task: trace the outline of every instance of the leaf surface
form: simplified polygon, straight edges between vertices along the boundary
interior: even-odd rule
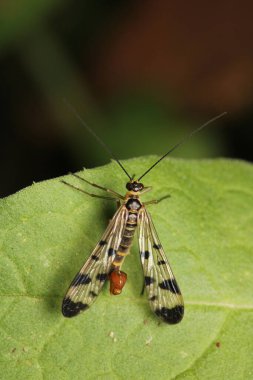
[[[171,197],[158,204],[148,206],[155,225],[184,297],[186,310],[182,323],[172,326],[160,323],[150,310],[145,296],[140,296],[143,280],[136,241],[122,268],[128,273],[128,281],[121,296],[110,296],[107,285],[90,310],[73,319],[65,319],[61,313],[61,301],[71,281],[98,241],[115,210],[114,202],[89,197],[61,183],[59,178],[36,184],[0,201],[0,262],[1,268],[0,291],[1,297],[0,320],[0,360],[1,376],[5,379],[149,379],[251,379],[253,375],[253,302],[252,298],[253,280],[253,166],[240,161],[220,160],[191,161],[166,159],[143,179],[144,185],[153,187],[152,191],[144,195],[142,200],[157,199],[170,193]],[[126,178],[113,161],[110,165],[78,173],[87,179],[124,194]],[[123,161],[127,170],[139,176],[158,158],[153,156]],[[73,176],[65,176],[65,180],[83,189],[101,194],[100,190],[95,190]]]

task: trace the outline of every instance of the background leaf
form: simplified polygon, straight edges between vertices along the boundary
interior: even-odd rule
[[[148,200],[171,194],[171,198],[149,208],[160,237],[184,296],[186,307],[185,317],[179,325],[171,326],[160,323],[150,310],[145,296],[140,296],[143,281],[136,242],[129,257],[125,260],[124,269],[128,274],[128,281],[121,296],[111,297],[106,286],[90,310],[73,319],[64,319],[61,314],[61,300],[71,280],[90,253],[116,208],[112,202],[91,198],[62,184],[59,178],[36,184],[12,196],[1,200],[1,284],[0,333],[1,375],[5,379],[148,379],[250,379],[253,375],[252,353],[253,349],[252,275],[253,271],[253,238],[252,233],[253,211],[253,166],[244,162],[223,160],[188,161],[169,159],[164,161],[146,177],[144,183],[153,186],[153,190],[142,198]],[[109,165],[79,173],[92,181],[124,193],[126,179],[114,162]],[[125,168],[132,174],[140,175],[155,161],[155,156],[124,161]],[[90,190],[87,185],[68,175],[67,181]]]

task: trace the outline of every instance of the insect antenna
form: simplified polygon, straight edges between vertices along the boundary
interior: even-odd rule
[[[63,99],[64,102],[73,113],[75,116],[80,122],[83,127],[88,131],[109,154],[118,164],[128,177],[131,181],[131,177],[126,170],[122,164],[116,157],[112,152],[110,149],[102,140],[89,126],[81,117],[75,108],[65,99]]]
[[[227,112],[224,112],[209,120],[196,129],[192,131],[176,144],[166,153],[159,159],[143,174],[138,178],[138,182],[139,181],[147,174],[161,161],[167,156],[175,150],[181,145],[184,143],[196,133],[203,129],[204,128],[208,125],[224,116],[225,114],[226,116]]]

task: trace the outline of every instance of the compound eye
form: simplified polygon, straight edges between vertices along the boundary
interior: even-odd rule
[[[127,190],[130,190],[128,191],[132,190],[132,183],[130,182],[129,181],[126,185]]]
[[[143,190],[144,187],[143,184],[140,183],[136,183],[135,188],[134,190],[136,191],[140,191]]]
[[[138,192],[142,190],[143,189],[143,185],[140,183],[134,183],[133,186],[133,190],[136,192]]]

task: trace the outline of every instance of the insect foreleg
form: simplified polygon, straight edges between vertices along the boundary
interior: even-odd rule
[[[167,195],[157,200],[154,200],[148,201],[144,203],[145,207],[147,205],[153,204],[157,204],[163,200],[168,198],[172,196],[171,195]]]
[[[87,192],[86,191],[75,186],[63,180],[61,180],[62,183],[71,187],[72,188],[73,188],[83,193],[92,197],[100,198],[110,200],[114,200],[115,202],[115,198],[113,197],[108,197],[102,196],[95,194]]]
[[[123,200],[125,198],[122,195],[114,191],[115,190],[108,189],[104,187],[91,182],[83,178],[77,174],[73,173],[70,174],[81,180],[87,183],[92,186],[102,190],[108,192],[114,196],[115,197]]]
[[[150,187],[145,187],[140,191],[140,195],[142,195],[147,192],[151,190],[153,188],[149,186]]]

